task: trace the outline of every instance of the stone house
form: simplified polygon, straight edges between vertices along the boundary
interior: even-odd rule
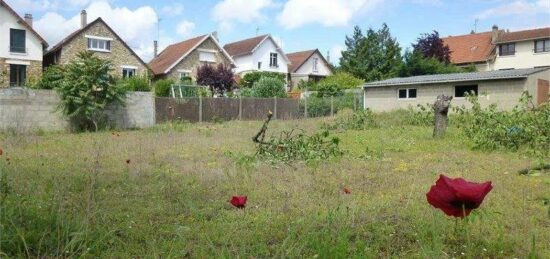
[[[216,33],[212,33],[192,38],[178,43],[173,44],[165,48],[161,53],[157,54],[157,45],[155,41],[155,57],[148,63],[154,75],[154,79],[171,79],[178,81],[183,79],[190,78],[194,81],[197,75],[197,69],[204,64],[209,64],[215,66],[222,64],[232,68],[236,65],[233,60],[225,50],[221,46],[218,41]]]
[[[541,104],[549,101],[550,68],[529,68],[527,69],[501,70],[480,72],[431,75],[418,76],[403,78],[394,78],[381,81],[365,83],[364,88],[364,107],[377,112],[381,112],[402,109],[415,108],[419,105],[432,104],[438,95],[444,94],[448,96],[453,96],[452,105],[461,106],[468,103],[465,97],[466,93],[473,93],[479,96],[479,102],[483,107],[495,103],[499,109],[509,110],[516,106],[522,94],[526,91],[533,96],[535,104]]]
[[[87,15],[85,9],[81,13],[81,28],[72,33],[49,50],[44,56],[44,66],[46,67],[57,64],[66,64],[75,59],[80,52],[85,51],[90,51],[100,58],[111,61],[114,69],[113,74],[118,77],[126,78],[138,75],[143,76],[149,75],[149,69],[147,65],[107,23],[103,19],[99,18],[90,23],[87,23]]]
[[[304,51],[291,53],[287,54],[288,59],[290,60],[290,64],[288,68],[288,79],[291,85],[291,86],[295,86],[301,81],[314,81],[316,82],[324,78],[333,74],[333,71],[331,66],[318,49]]]
[[[501,30],[495,25],[490,32],[473,33],[442,38],[444,44],[448,46],[451,51],[451,63],[461,67],[473,65],[480,71],[486,71],[512,69],[550,67],[550,27],[527,30],[515,31],[509,31]]]
[[[20,17],[5,1],[0,0],[0,88],[11,87],[23,87],[38,80],[42,74],[42,64],[44,51],[48,46],[47,42],[33,29],[33,19],[31,14],[25,14],[24,18]]]

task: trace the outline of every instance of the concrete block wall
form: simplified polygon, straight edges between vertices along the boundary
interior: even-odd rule
[[[70,126],[67,119],[57,109],[60,99],[55,91],[49,90],[34,90],[18,88],[6,88],[0,90],[0,130],[30,131],[34,130],[59,131],[68,130]],[[108,109],[107,115],[111,123],[118,128],[126,129],[129,128],[145,128],[155,125],[154,99],[151,93],[130,92],[127,97],[126,106]]]

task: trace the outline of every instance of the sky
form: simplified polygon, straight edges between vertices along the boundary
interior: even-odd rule
[[[365,30],[370,27],[376,29],[387,22],[393,37],[397,39],[403,49],[408,48],[421,34],[437,30],[442,36],[467,34],[474,30],[480,32],[489,31],[495,23],[502,29],[516,30],[550,26],[550,0],[333,0],[182,0],[176,1],[158,0],[4,0],[22,16],[26,13],[32,13],[34,18],[33,26],[48,42],[51,47],[80,26],[80,10],[87,9],[89,22],[100,16],[147,62],[153,57],[153,41],[158,39],[161,50],[170,44],[200,35],[216,31],[222,45],[232,42],[264,34],[271,34],[282,46],[286,53],[317,48],[325,55],[329,54],[331,62],[337,63],[341,50],[345,48],[345,36],[352,34],[355,24]]]

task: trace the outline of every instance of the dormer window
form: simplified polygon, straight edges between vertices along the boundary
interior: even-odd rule
[[[88,50],[94,51],[105,52],[111,52],[111,43],[112,39],[108,38],[92,36],[87,36],[85,37],[89,40],[87,42],[87,46]]]
[[[550,39],[543,39],[541,40],[536,40],[535,43],[535,53],[548,52],[550,52]]]
[[[11,53],[26,53],[26,32],[25,30],[15,29],[10,29],[10,48],[9,48]]]
[[[270,53],[270,67],[274,68],[278,68],[278,54],[276,53]]]
[[[506,44],[501,44],[499,47],[499,56],[508,56],[515,55],[515,43],[508,43]]]
[[[318,72],[318,58],[313,58],[313,72]]]

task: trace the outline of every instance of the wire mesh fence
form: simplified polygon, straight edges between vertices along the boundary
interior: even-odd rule
[[[285,120],[305,118],[332,116],[344,109],[358,110],[363,108],[362,98],[354,94],[332,97],[315,97],[311,96],[300,100],[288,98],[246,98],[242,97],[230,98],[184,97],[185,98],[156,98],[156,119],[158,123],[170,121],[184,121],[197,122],[223,120],[262,120],[270,110],[273,114],[273,118]]]

